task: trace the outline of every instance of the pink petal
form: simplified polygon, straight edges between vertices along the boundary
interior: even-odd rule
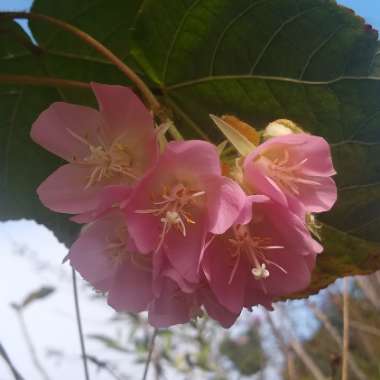
[[[200,298],[202,301],[209,316],[220,323],[225,329],[231,327],[238,317],[240,313],[240,310],[237,314],[230,311],[225,308],[217,301],[212,293],[209,288],[203,287],[200,290]]]
[[[88,146],[74,137],[71,131],[82,137],[88,137],[89,141],[93,141],[97,133],[97,129],[102,127],[102,120],[99,112],[91,108],[62,102],[58,102],[52,104],[48,109],[41,113],[37,120],[33,124],[31,132],[31,138],[37,143],[52,153],[68,161],[72,161],[73,157],[80,158],[86,157],[89,153]]]
[[[273,200],[284,206],[287,206],[287,199],[285,195],[279,186],[270,178],[266,175],[264,171],[260,169],[252,163],[257,153],[257,149],[251,153],[251,154],[247,156],[244,162],[244,177],[247,182],[251,187],[254,193],[264,194]]]
[[[249,309],[255,306],[260,305],[264,307],[268,310],[273,310],[272,300],[273,301],[272,296],[263,292],[262,287],[258,288],[258,284],[253,282],[252,279],[249,281],[247,281],[245,296],[245,301],[244,306]]]
[[[229,178],[218,176],[209,176],[204,179],[207,189],[207,201],[209,221],[208,229],[211,233],[218,234],[224,233],[236,220],[246,203],[246,195],[238,184]]]
[[[335,183],[333,179],[329,178],[318,177],[318,182],[320,185],[310,188],[301,191],[302,195],[299,200],[305,205],[305,209],[310,212],[322,212],[330,210],[335,203],[337,199],[337,188]]]
[[[272,261],[286,270],[286,274],[274,265],[268,265],[267,267],[271,275],[266,279],[262,280],[266,290],[270,295],[275,297],[288,295],[292,293],[300,291],[304,289],[310,284],[311,274],[308,263],[303,256],[297,255],[293,255],[290,251],[289,253],[284,250],[279,250],[276,252],[266,254],[267,259]],[[260,282],[253,279],[252,281]]]
[[[241,211],[235,223],[236,224],[240,224],[244,225],[249,223],[251,221],[252,217],[252,205],[255,203],[262,203],[269,202],[270,200],[267,196],[261,195],[248,195],[250,196],[246,196],[246,198],[244,206]]]
[[[204,258],[202,261],[202,267],[212,290],[219,302],[221,304],[233,313],[240,313],[241,310],[244,304],[246,283],[248,272],[247,262],[242,256],[231,282],[230,281],[231,276],[235,262],[232,258],[228,248],[228,243],[222,238],[216,237],[205,252]]]
[[[165,328],[177,324],[182,324],[187,322],[194,316],[194,312],[198,310],[199,306],[194,295],[185,294],[181,292],[176,284],[172,280],[168,279],[167,280],[160,296],[151,303],[149,307],[149,323],[155,327],[160,328]]]
[[[271,237],[272,239],[271,245],[284,245],[295,254],[305,255],[311,253],[319,253],[322,248],[312,237],[306,226],[305,222],[286,208],[279,205],[273,202],[254,204],[254,219],[255,217],[255,210],[257,215],[262,219],[262,223],[253,224],[256,235],[259,231],[260,236]]]
[[[100,217],[112,209],[119,206],[121,202],[127,201],[132,192],[132,188],[128,186],[122,185],[117,185],[113,186],[108,186],[101,190],[98,197],[98,204],[95,210],[92,210],[88,212],[72,217],[69,219],[77,223],[88,223]]]
[[[167,172],[174,169],[176,174],[180,178],[183,176],[188,179],[190,177],[197,178],[206,175],[221,175],[221,168],[218,154],[216,148],[213,144],[199,140],[190,140],[186,141],[173,141],[168,144],[164,153],[161,158],[161,169],[167,171]]]
[[[200,221],[192,225],[189,225],[187,229],[186,238],[179,231],[172,229],[167,235],[162,249],[166,254],[173,268],[188,282],[195,283],[199,280],[199,274],[198,272],[200,255],[205,241],[206,233],[204,223]]]
[[[72,246],[68,256],[71,264],[79,273],[97,289],[103,291],[108,290],[111,285],[113,277],[117,268],[107,254],[107,248],[109,244],[108,235],[114,234],[114,230],[119,222],[118,218],[113,215],[106,218],[99,220],[85,228],[79,237]]]
[[[54,172],[38,187],[37,192],[42,203],[51,210],[58,212],[77,214],[87,212],[95,209],[98,204],[98,196],[101,186],[97,184],[85,189],[90,172],[90,168],[74,164],[67,164],[60,167]]]
[[[153,297],[152,284],[152,272],[135,264],[132,260],[128,260],[123,263],[119,267],[109,292],[108,299],[108,304],[116,310],[137,313],[146,310]]]
[[[299,145],[294,148],[300,162],[303,158],[308,158],[302,167],[302,172],[307,175],[327,177],[335,175],[336,172],[333,166],[331,155],[331,149],[326,140],[320,137],[307,134],[296,134],[285,140],[288,143],[298,143]]]
[[[107,132],[115,138],[121,135],[126,131],[139,135],[149,133],[153,133],[154,127],[153,118],[152,114],[130,88],[116,85],[108,85],[92,82],[91,86],[96,96],[99,105],[100,111],[107,124]]]
[[[150,190],[152,189],[153,183],[150,177],[142,180],[134,190],[126,204],[122,207],[125,213],[127,223],[129,232],[133,238],[139,251],[143,253],[149,253],[153,251],[158,247],[160,234],[162,230],[162,224],[160,218],[148,213],[140,213],[140,211],[152,208],[152,202],[150,196]]]

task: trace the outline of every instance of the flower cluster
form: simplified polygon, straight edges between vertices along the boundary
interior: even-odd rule
[[[38,188],[38,195],[45,206],[57,212],[73,214],[72,221],[84,224],[80,236],[72,246],[68,256],[72,266],[99,291],[107,293],[108,303],[117,311],[139,312],[148,311],[150,324],[160,327],[186,322],[205,311],[225,327],[232,325],[242,310],[260,304],[269,309],[273,300],[308,287],[317,255],[323,248],[312,236],[307,222],[314,213],[330,210],[336,199],[336,186],[331,177],[334,173],[329,146],[324,139],[289,128],[284,124],[272,123],[265,130],[263,143],[255,145],[247,139],[246,154],[221,161],[220,152],[212,143],[198,140],[162,142],[162,128],[155,127],[152,115],[129,88],[91,83],[99,105],[99,110],[65,103],[55,103],[42,113],[34,124],[31,133],[33,140],[67,162],[47,178]],[[214,117],[233,130],[232,124]]]

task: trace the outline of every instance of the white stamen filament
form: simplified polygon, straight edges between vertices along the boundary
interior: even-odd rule
[[[109,179],[117,175],[128,177],[131,179],[138,179],[132,168],[132,158],[128,150],[126,145],[121,143],[116,140],[108,147],[105,143],[98,132],[96,136],[100,145],[95,146],[86,138],[79,135],[75,132],[69,129],[67,130],[74,138],[88,147],[89,151],[89,155],[80,160],[74,157],[72,162],[83,165],[88,165],[93,167],[90,171],[88,180],[84,188],[87,189],[95,184],[100,182],[104,179]]]
[[[231,244],[235,248],[231,255],[234,260],[234,264],[230,276],[228,284],[231,284],[235,275],[240,262],[241,256],[244,252],[252,267],[251,272],[256,280],[262,280],[267,278],[270,276],[270,272],[267,266],[271,265],[277,268],[287,275],[286,270],[278,264],[266,258],[265,251],[282,249],[285,247],[278,245],[266,245],[271,239],[258,237],[252,237],[247,226],[241,226],[234,226],[234,237],[228,240]],[[263,290],[266,292],[264,283],[262,283]]]
[[[181,233],[183,237],[187,237],[187,224],[193,224],[197,223],[192,218],[192,216],[189,211],[189,207],[193,205],[194,199],[199,197],[205,194],[205,191],[199,191],[195,192],[190,190],[180,183],[172,187],[170,192],[167,187],[164,187],[160,196],[160,200],[152,202],[153,206],[157,206],[156,208],[137,210],[134,213],[143,214],[150,214],[157,217],[160,217],[160,220],[163,225],[158,245],[155,251],[157,252],[162,246],[166,236],[173,226]]]
[[[306,177],[297,171],[309,160],[306,158],[292,165],[288,165],[290,156],[288,150],[285,149],[283,158],[276,158],[272,160],[265,156],[264,155],[260,156],[260,161],[263,162],[267,169],[268,176],[274,180],[279,186],[297,196],[300,194],[299,185],[307,185],[320,186],[320,183],[314,179],[304,178]]]

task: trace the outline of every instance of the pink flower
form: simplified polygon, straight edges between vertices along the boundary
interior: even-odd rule
[[[178,324],[186,323],[195,318],[203,314],[202,307],[211,318],[219,322],[223,327],[228,328],[233,324],[239,315],[239,313],[233,313],[219,303],[207,284],[203,279],[194,292],[186,292],[180,287],[176,281],[169,277],[164,276],[160,294],[154,298],[149,306],[149,321],[151,325],[159,328],[163,328]]]
[[[135,242],[138,249],[145,254],[162,250],[168,258],[170,263],[184,279],[195,284],[198,280],[198,272],[199,258],[204,244],[206,233],[211,232],[217,234],[224,233],[234,222],[243,207],[246,197],[240,187],[232,180],[221,176],[221,169],[216,147],[208,142],[198,141],[170,142],[161,156],[155,168],[139,182],[129,200],[124,207],[129,231]]]
[[[309,232],[301,220],[287,209],[269,199],[265,200],[262,196],[252,196],[247,203],[247,208],[253,212],[252,218],[249,224],[249,213],[245,210],[235,224],[223,235],[213,236],[206,246],[202,261],[202,268],[212,290],[220,303],[234,313],[239,313],[243,307],[249,307],[259,304],[271,309],[271,302],[276,297],[287,295],[305,288],[309,284],[311,271],[314,266],[316,254],[322,251],[322,247],[312,239]]]
[[[98,207],[99,193],[108,185],[131,185],[147,171],[154,163],[157,157],[157,145],[152,116],[149,111],[131,90],[125,87],[92,83],[91,85],[99,104],[100,111],[87,107],[60,102],[53,104],[41,114],[32,127],[31,138],[46,149],[69,162],[59,168],[40,185],[37,191],[42,203],[47,207],[55,211],[76,214],[92,211]]]
[[[108,292],[108,303],[115,309],[120,311],[139,312],[147,309],[153,297],[152,283],[153,279],[152,268],[153,264],[150,256],[139,254],[133,242],[129,236],[122,213],[114,210],[92,223],[86,226],[81,234],[71,248],[68,257],[72,266],[96,289],[103,292]]]
[[[223,326],[228,327],[235,321],[238,315],[230,312],[218,302],[205,282],[196,285],[187,283],[169,263],[162,265],[162,260],[168,260],[161,252],[156,255],[144,255],[138,252],[134,243],[128,233],[123,214],[119,211],[113,210],[85,227],[83,231],[71,248],[68,257],[72,266],[99,291],[106,292],[109,305],[118,311],[136,312],[148,311],[150,324],[157,327],[166,327],[176,324],[188,322],[202,312],[200,307],[204,306],[209,315],[220,322]]]
[[[337,191],[335,183],[330,177],[336,173],[333,167],[330,148],[327,142],[322,138],[303,133],[286,135],[272,138],[262,144],[246,157],[244,163],[244,180],[255,193],[266,195],[283,206],[290,208],[298,214],[304,216],[305,212],[320,212],[330,210],[337,198]]]

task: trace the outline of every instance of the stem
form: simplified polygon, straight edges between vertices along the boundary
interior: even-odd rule
[[[90,85],[87,83],[74,80],[68,80],[57,78],[41,77],[25,75],[0,75],[0,83],[13,84],[25,84],[35,86],[39,86],[44,85],[54,87],[69,87],[88,89],[90,88]]]
[[[82,359],[84,368],[85,380],[90,380],[87,362],[87,358],[84,339],[82,326],[81,319],[79,303],[78,291],[76,278],[76,274],[74,268],[72,268],[73,289],[74,295],[75,304],[75,308],[77,323],[80,342]]]
[[[348,279],[344,277],[343,282],[343,334],[342,357],[342,380],[348,380],[348,370],[349,348],[349,298],[348,283]]]
[[[4,360],[7,364],[11,371],[15,379],[16,380],[24,380],[24,379],[17,370],[15,366],[14,366],[5,349],[1,343],[0,344],[0,355]]]
[[[29,334],[25,320],[23,314],[23,310],[21,309],[16,309],[16,311],[21,329],[23,335],[29,351],[33,364],[44,380],[50,380],[50,378],[46,371],[42,365],[39,360],[32,340]]]
[[[149,347],[149,349],[147,361],[146,361],[143,375],[142,380],[146,380],[147,378],[149,368],[152,357],[153,349],[154,351],[155,341],[156,337],[158,333],[158,329],[156,328],[155,328],[152,335]]]
[[[128,66],[105,46],[93,37],[73,25],[47,15],[31,12],[0,12],[0,18],[3,17],[14,19],[29,19],[42,20],[50,23],[76,36],[92,47],[111,62],[133,82],[143,95],[154,114],[162,121],[166,121],[168,118],[162,107],[154,95],[149,88],[141,78]]]

